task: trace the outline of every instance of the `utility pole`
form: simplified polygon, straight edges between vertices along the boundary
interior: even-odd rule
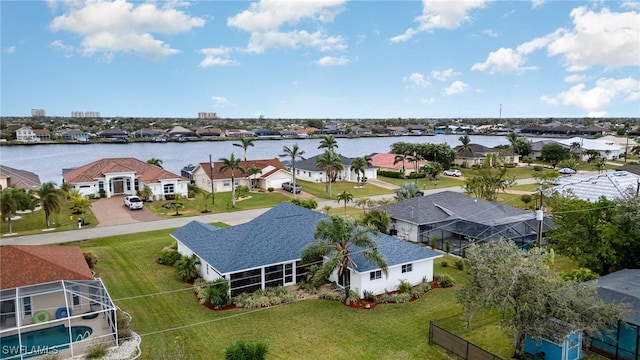
[[[215,205],[214,185],[213,172],[213,168],[214,168],[212,160],[212,156],[211,154],[209,155],[210,173],[211,188],[212,200],[212,205]]]
[[[626,142],[625,151],[624,162],[626,165],[628,155],[629,137],[629,129],[628,129],[624,132],[626,132]]]
[[[542,186],[539,191],[539,195],[540,201],[538,210],[536,210],[536,220],[538,221],[537,232],[537,247],[541,247],[542,240],[543,224],[544,217],[543,206],[543,193]]]

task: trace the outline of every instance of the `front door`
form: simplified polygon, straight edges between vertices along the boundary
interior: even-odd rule
[[[117,178],[112,180],[113,188],[113,194],[123,194],[124,192],[124,179],[122,178]]]

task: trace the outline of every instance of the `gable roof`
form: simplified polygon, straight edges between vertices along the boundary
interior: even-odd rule
[[[558,191],[560,194],[570,192],[578,198],[587,201],[595,202],[603,196],[610,200],[618,198],[626,198],[635,193],[640,185],[640,175],[635,174],[627,171],[617,171],[613,172],[609,172],[597,175],[574,175],[566,177],[560,177],[557,181],[558,185],[553,187],[553,191]]]
[[[467,156],[468,155],[477,156],[481,156],[486,154],[499,152],[499,150],[494,148],[490,148],[480,144],[471,143],[470,145],[469,143],[470,152],[469,154],[469,151],[463,151],[462,145],[459,145],[455,147],[456,152],[460,155],[466,155],[462,153],[465,152]]]
[[[296,160],[296,169],[301,169],[311,171],[324,171],[317,167],[317,159],[323,154],[319,154],[304,160]],[[335,154],[340,157],[342,164],[346,166],[350,166],[355,158],[349,158],[344,156],[340,154]]]
[[[29,171],[12,168],[4,165],[0,165],[0,178],[7,178],[7,186],[25,189],[29,189],[39,187],[41,183],[38,175],[34,173]]]
[[[262,159],[254,160],[240,161],[240,165],[245,171],[255,165],[257,168],[264,169],[270,166],[274,168],[270,171],[261,173],[259,178],[265,178],[279,170],[287,170],[280,160],[276,158],[277,159]],[[214,180],[221,179],[231,179],[231,170],[220,171],[224,164],[221,160],[216,162],[212,162],[213,168],[213,174],[211,171],[211,167],[209,162],[205,162],[199,163],[199,168],[200,166],[209,178]],[[237,178],[244,177],[237,170],[234,174]]]
[[[437,193],[410,199],[388,206],[388,212],[392,218],[415,224],[430,224],[450,220],[466,220],[487,225],[495,225],[499,223],[507,223],[515,221],[521,218],[525,220],[532,219],[534,215],[530,212],[513,207],[467,196],[463,194],[451,191],[444,191]]]
[[[626,321],[640,326],[640,269],[623,269],[601,277],[595,280],[599,296],[605,303],[625,303],[629,311]]]
[[[0,247],[0,290],[61,280],[93,280],[92,273],[85,260],[80,247],[74,246],[47,246],[25,245],[5,245]]]
[[[314,234],[316,225],[319,221],[329,217],[323,214],[285,202],[284,202],[247,223],[223,229],[218,229],[209,225],[193,221],[170,234],[189,248],[201,258],[223,274],[274,264],[301,259],[302,249],[315,242]],[[389,266],[397,265],[440,256],[440,254],[427,249],[384,234],[371,237],[376,241],[378,250],[387,260]],[[378,268],[356,253],[353,257],[355,262],[356,270],[362,272]]]
[[[371,163],[373,167],[401,170],[402,168],[402,160],[394,164],[395,158],[398,154],[384,153],[374,153],[371,157]],[[405,163],[405,169],[410,169],[415,168],[415,162],[411,162],[407,160]],[[427,160],[419,160],[418,163],[418,168],[429,163]]]
[[[148,184],[155,183],[165,179],[177,179],[181,181],[188,181],[186,178],[159,167],[134,158],[104,158],[71,170],[64,172],[63,176],[66,182],[73,183],[92,182],[99,178],[103,178],[105,174],[121,172],[134,172],[139,179]]]

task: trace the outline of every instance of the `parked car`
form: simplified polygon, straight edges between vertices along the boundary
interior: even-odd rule
[[[576,173],[576,171],[570,168],[563,168],[558,170],[559,173],[565,175],[571,175]]]
[[[143,201],[137,196],[128,196],[124,198],[124,205],[128,207],[131,210],[141,209],[145,206],[144,205]]]
[[[460,177],[462,175],[460,170],[454,169],[448,169],[450,170],[446,170],[442,173],[445,175],[450,176]]]
[[[302,191],[302,187],[292,182],[286,182],[282,184],[282,189],[293,193],[295,189],[295,192],[296,194],[301,192]]]

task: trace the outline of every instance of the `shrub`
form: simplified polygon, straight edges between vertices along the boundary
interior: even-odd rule
[[[378,302],[381,303],[391,303],[393,299],[392,295],[388,293],[383,293],[385,294],[381,294],[378,298]]]
[[[334,291],[326,291],[322,293],[321,293],[319,297],[322,299],[328,300],[339,301],[342,299],[342,294]]]
[[[263,343],[246,343],[240,340],[230,345],[226,348],[225,357],[226,360],[264,360],[267,352],[267,345]]]
[[[267,190],[269,192],[273,192],[274,190],[274,188],[272,187],[268,187]]]
[[[85,355],[87,359],[99,359],[103,358],[106,354],[109,346],[107,342],[97,342],[87,348]]]
[[[86,251],[88,252],[83,252],[84,257],[87,264],[90,269],[93,269],[96,264],[97,264],[98,260],[97,256],[92,252],[90,251]]]
[[[393,302],[398,303],[408,303],[411,299],[411,295],[408,293],[396,293],[398,294],[393,294],[392,297]]]
[[[223,278],[221,278],[214,281],[206,283],[199,289],[203,289],[203,291],[199,290],[197,292],[198,295],[200,295],[199,300],[201,304],[206,305],[210,305],[217,309],[228,305],[230,302],[229,295],[228,297],[229,284],[227,280]]]
[[[539,165],[534,165],[533,168],[534,171],[539,172],[543,170],[543,166]]]
[[[429,235],[428,239],[430,248],[435,250],[436,248],[437,243],[438,239],[435,235]]]
[[[516,166],[516,164],[514,163],[505,163],[504,166],[506,168],[515,168]]]
[[[167,251],[163,251],[160,258],[160,262],[163,264],[168,265],[173,265],[180,259],[182,255],[178,252],[175,250],[169,250]]]
[[[317,201],[313,199],[302,199],[296,198],[294,199],[290,199],[289,202],[295,205],[296,205],[309,209],[316,209],[318,205]]]
[[[117,336],[119,341],[128,340],[131,336],[132,332],[131,323],[131,319],[130,315],[118,309],[116,313],[117,331]]]
[[[453,278],[450,276],[446,274],[443,274],[438,276],[438,283],[439,287],[446,288],[452,287],[454,284]]]
[[[237,197],[243,197],[248,195],[250,191],[249,187],[245,185],[241,186],[236,187],[236,193]]]
[[[460,259],[456,259],[454,263],[455,268],[462,271],[465,267],[465,263],[464,260]]]
[[[448,255],[450,251],[450,243],[451,242],[447,241],[445,243],[445,251]]]
[[[596,279],[599,277],[598,274],[587,268],[580,268],[574,269],[567,271],[561,273],[561,277],[565,280],[572,280],[578,282],[583,282]]]
[[[295,299],[293,294],[288,292],[283,286],[279,286],[277,287],[269,287],[263,290],[262,289],[258,290],[251,294],[243,293],[233,298],[233,302],[237,307],[248,308],[256,308],[267,307],[284,303],[292,303]]]
[[[377,299],[372,291],[364,290],[363,292],[364,298],[365,300],[370,301],[374,301]]]
[[[406,280],[401,280],[398,286],[398,291],[401,293],[408,293],[412,290],[413,286]]]
[[[444,267],[448,267],[449,264],[448,263],[446,260],[442,260],[441,262],[441,266]]]
[[[378,170],[377,173],[378,176],[382,176],[392,178],[404,178],[402,174],[398,171],[390,171]]]
[[[351,303],[352,302],[356,302],[360,299],[358,294],[355,291],[351,290],[349,292],[348,298],[347,296],[346,303],[347,305]]]

